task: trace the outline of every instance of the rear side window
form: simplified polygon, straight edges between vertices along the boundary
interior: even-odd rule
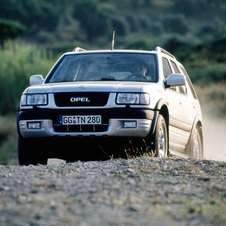
[[[195,91],[191,81],[187,73],[184,68],[180,66],[180,68],[184,76],[185,76],[188,83],[190,89],[194,98],[194,99],[198,99]]]
[[[172,70],[171,70],[168,60],[165,58],[162,59],[163,67],[163,71],[165,78],[167,78],[172,74]]]
[[[173,67],[175,73],[180,73],[180,72],[175,62],[171,61],[171,63]]]

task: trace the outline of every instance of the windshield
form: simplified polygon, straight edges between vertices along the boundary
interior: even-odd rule
[[[65,82],[88,81],[134,81],[151,82],[155,82],[158,80],[157,75],[156,62],[156,58],[154,54],[127,53],[88,53],[84,54],[80,54],[66,55],[56,67],[52,73],[49,77],[46,82],[52,83],[59,82]]]

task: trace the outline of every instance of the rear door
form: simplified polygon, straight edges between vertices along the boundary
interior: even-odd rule
[[[198,105],[198,101],[197,96],[194,89],[189,77],[184,68],[180,65],[179,67],[181,71],[181,73],[185,76],[186,80],[186,93],[184,93],[180,90],[178,91],[182,92],[181,100],[183,105],[184,119],[185,123],[191,127],[192,127],[194,120],[197,114],[197,111],[199,107]]]

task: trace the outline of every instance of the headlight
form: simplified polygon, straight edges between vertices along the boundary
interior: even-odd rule
[[[47,105],[47,94],[29,94],[27,95],[22,95],[21,100],[21,105],[26,105],[30,106],[39,105]]]
[[[144,94],[140,94],[140,104],[143,104],[148,105],[150,102],[150,95],[146,93],[142,93]]]
[[[150,102],[150,98],[149,94],[145,93],[140,94],[136,93],[119,93],[117,94],[116,103],[119,104],[137,104],[148,105]]]

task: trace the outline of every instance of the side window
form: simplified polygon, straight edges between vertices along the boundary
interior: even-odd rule
[[[163,71],[165,78],[168,78],[172,73],[168,60],[165,58],[162,59],[163,67]]]
[[[180,73],[180,72],[175,62],[171,61],[171,63],[173,67],[175,73]]]
[[[197,99],[197,96],[191,81],[187,73],[183,67],[181,65],[180,68],[188,83],[188,85],[191,91],[194,98],[195,99]]]

